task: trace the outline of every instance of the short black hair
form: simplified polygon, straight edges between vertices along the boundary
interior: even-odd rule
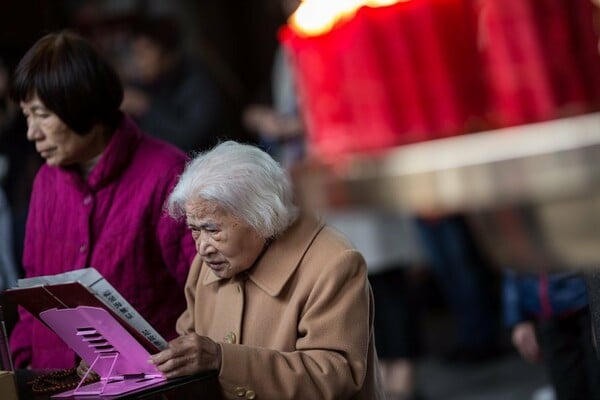
[[[38,40],[26,53],[16,67],[9,96],[16,102],[28,101],[35,95],[71,129],[79,135],[87,134],[93,126],[99,123],[114,131],[122,116],[119,108],[123,98],[123,86],[115,70],[86,39],[73,32],[67,30],[48,34]]]

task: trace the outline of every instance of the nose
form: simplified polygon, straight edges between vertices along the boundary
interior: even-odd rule
[[[198,254],[203,257],[207,256],[215,252],[217,250],[210,243],[205,233],[201,233],[196,240],[196,249]]]
[[[35,122],[35,121],[32,120],[27,122],[28,127],[27,130],[27,139],[32,142],[39,140],[44,137],[43,136],[43,132]]]

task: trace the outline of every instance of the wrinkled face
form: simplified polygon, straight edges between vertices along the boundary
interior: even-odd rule
[[[79,135],[70,129],[55,113],[48,109],[35,94],[30,100],[21,102],[20,106],[27,120],[28,129],[27,132],[27,139],[35,144],[36,149],[47,164],[54,166],[67,166],[85,162],[91,159],[102,151],[98,147],[96,134]]]
[[[265,240],[251,227],[225,211],[213,202],[198,199],[185,205],[187,223],[196,244],[197,251],[207,266],[212,270],[214,274],[222,278],[230,278],[237,274],[250,268],[261,253],[265,245]]]

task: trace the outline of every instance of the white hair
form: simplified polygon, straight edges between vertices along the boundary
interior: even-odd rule
[[[298,215],[298,208],[293,202],[294,195],[291,182],[285,170],[269,155],[255,146],[242,144],[232,141],[226,141],[205,152],[196,155],[187,165],[177,184],[168,198],[167,207],[170,215],[177,218],[185,215],[185,204],[191,201],[204,200],[215,202],[227,212],[242,220],[250,226],[262,237],[266,239],[274,237],[280,234],[291,225]]]

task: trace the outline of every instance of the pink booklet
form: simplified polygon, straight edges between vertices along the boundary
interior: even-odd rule
[[[101,308],[85,306],[79,306],[74,308],[58,309],[52,309],[41,312],[38,316],[75,351],[90,367],[89,371],[94,371],[100,375],[101,381],[84,386],[80,383],[75,389],[52,396],[54,398],[88,395],[119,395],[164,381],[166,378],[158,371],[154,365],[148,363],[150,353],[119,323],[105,310]],[[85,380],[85,375],[80,382]]]

